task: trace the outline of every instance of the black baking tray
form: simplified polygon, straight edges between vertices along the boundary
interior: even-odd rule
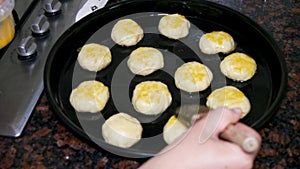
[[[153,156],[167,145],[163,140],[162,135],[163,126],[174,113],[176,108],[183,104],[190,103],[205,104],[207,96],[215,89],[227,85],[233,85],[243,91],[250,101],[252,107],[250,113],[240,121],[256,129],[263,126],[275,112],[285,91],[286,81],[286,66],[281,52],[272,38],[255,22],[240,13],[229,8],[215,3],[204,1],[152,0],[142,0],[140,1],[124,1],[104,8],[89,15],[73,25],[60,37],[52,49],[47,60],[44,74],[45,88],[50,104],[54,111],[73,131],[86,139],[95,143],[100,147],[117,155],[137,158]],[[202,34],[210,31],[225,31],[232,35],[237,45],[235,52],[244,52],[256,60],[258,68],[256,74],[251,80],[244,82],[236,82],[226,78],[220,73],[219,63],[228,54],[205,55],[198,49],[198,41]],[[156,80],[167,84],[173,98],[171,105],[165,112],[156,116],[147,116],[136,113],[130,101],[135,84],[147,80]],[[106,119],[119,112],[125,112],[137,118],[142,122],[143,130],[142,140],[130,148],[121,148],[106,144],[102,137],[101,128]],[[96,114],[76,112],[69,103],[69,96],[72,90],[81,82],[87,80],[98,80],[110,87],[110,98],[104,110]],[[188,61],[197,61],[209,66],[214,75],[214,79],[210,87],[204,91],[196,93],[187,93],[179,90],[175,87],[173,76],[177,67]],[[130,53],[135,49],[142,46],[148,46],[158,48],[164,55],[165,67],[148,76],[135,76],[129,71],[126,62]],[[86,43],[100,43],[109,47],[113,56],[112,63],[105,69],[96,73],[81,69],[76,60],[80,48]],[[141,25],[145,33],[144,38],[137,45],[130,47],[123,47],[115,44],[110,37],[111,28],[119,19],[131,18]],[[160,18],[164,15],[178,13],[185,16],[192,24],[191,31],[188,37],[178,40],[171,40],[158,33],[157,26]]]

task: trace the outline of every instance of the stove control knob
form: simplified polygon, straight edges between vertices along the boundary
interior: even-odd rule
[[[19,59],[24,60],[29,59],[36,53],[37,47],[36,43],[35,43],[33,38],[32,36],[28,36],[28,37],[22,39],[17,49],[17,52],[19,56]]]
[[[47,20],[47,18],[43,15],[41,15],[37,17],[34,22],[31,26],[31,30],[34,36],[43,36],[47,34],[48,32],[49,34],[49,28],[50,24],[49,23]]]
[[[60,13],[61,11],[62,4],[61,3],[59,0],[48,0],[47,2],[46,0],[46,4],[45,2],[43,9],[44,7],[45,14],[49,16],[50,14],[50,16],[52,15],[56,15]]]

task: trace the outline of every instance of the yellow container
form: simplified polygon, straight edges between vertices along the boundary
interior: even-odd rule
[[[10,41],[13,39],[13,38],[15,34],[15,27],[14,20],[12,16],[12,11],[14,7],[14,0],[0,0],[0,49],[1,49],[11,42]]]

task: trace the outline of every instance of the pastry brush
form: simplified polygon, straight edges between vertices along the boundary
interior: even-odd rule
[[[246,152],[249,153],[253,153],[258,151],[260,145],[260,141],[255,137],[245,133],[233,124],[229,124],[225,129],[220,135],[220,138],[229,141],[238,145]],[[205,116],[209,113],[210,109],[207,107],[200,105],[192,104],[188,105],[188,104],[177,108],[176,111],[177,119],[184,124],[189,127],[193,125],[194,122],[200,119]]]

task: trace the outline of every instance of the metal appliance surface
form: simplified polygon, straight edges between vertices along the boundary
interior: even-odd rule
[[[25,0],[15,0],[15,7],[13,13],[15,17],[16,27],[16,33],[12,42],[0,51],[0,122],[0,135],[16,137],[20,136],[24,127],[30,116],[44,88],[43,79],[44,65],[46,61],[49,51],[61,34],[65,31],[74,23],[77,12],[86,1],[87,0]]]

